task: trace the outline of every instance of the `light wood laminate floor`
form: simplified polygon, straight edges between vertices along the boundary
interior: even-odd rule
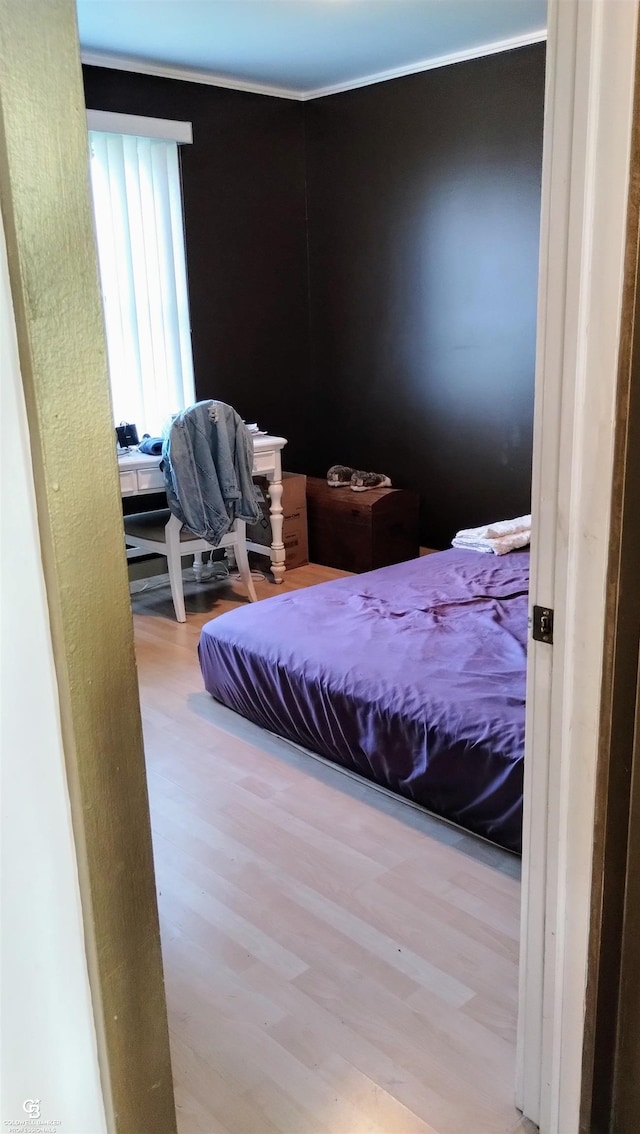
[[[180,1134],[502,1134],[535,1129],[521,1120],[513,1105],[519,910],[519,861],[315,760],[215,704],[203,690],[196,653],[201,624],[244,600],[239,584],[187,585],[187,624],[175,623],[167,588],[141,593],[133,601],[173,1063]],[[287,574],[285,588],[310,585],[341,573],[309,566]],[[281,592],[267,581],[256,584],[261,599]]]

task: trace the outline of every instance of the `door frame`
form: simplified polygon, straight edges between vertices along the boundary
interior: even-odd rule
[[[589,934],[596,787],[619,352],[637,37],[636,0],[550,0],[546,91],[532,497],[531,602],[555,609],[554,646],[531,641],[528,666],[521,950],[516,1103],[547,1134],[566,1134],[579,1129]]]
[[[532,643],[528,676],[522,940],[517,1102],[546,1134],[578,1132],[592,873],[595,789],[602,668],[618,356],[637,17],[636,0],[550,0],[545,130],[533,482],[532,600],[556,610],[555,646]],[[117,1039],[102,1050],[105,1078],[134,1114],[147,1097],[118,1051],[135,1051],[143,1085],[148,1080],[152,1025],[124,1014]],[[108,903],[101,905],[100,940],[92,980],[97,1015],[110,1003],[103,986],[118,971],[135,972],[139,909],[123,935],[121,909]],[[93,580],[95,607],[106,618],[111,589],[121,620],[104,635],[129,676],[134,675],[123,554],[112,575]],[[131,846],[131,799],[120,787],[115,730],[131,719],[136,734],[136,779],[140,814],[147,815],[136,699],[131,695],[128,714],[110,722],[114,759],[99,766],[112,777],[110,824],[125,824]],[[95,824],[75,833],[80,855],[90,858],[95,870],[81,873],[80,886],[89,924],[94,909],[92,885],[106,885],[111,865],[122,857]],[[158,1021],[164,1018],[164,998],[158,954],[152,861],[147,852],[136,860],[154,952],[155,991],[149,1005]],[[29,405],[34,460],[40,480],[42,517],[57,491],[55,465],[42,461],[44,442],[37,427],[40,406],[34,398]],[[111,470],[100,490],[115,533],[119,497],[115,474],[106,451],[95,476]],[[69,22],[65,37],[65,70],[79,89],[79,50]],[[66,405],[70,386],[49,384],[45,408],[52,422]],[[25,109],[34,115],[33,134],[40,138],[50,88],[39,105],[25,99]],[[64,436],[55,425],[46,435],[68,458],[70,482],[78,474]],[[47,555],[50,594],[64,582],[66,565]],[[52,29],[63,11],[69,21],[71,6],[41,4]],[[71,664],[64,635],[58,634],[58,671]],[[172,1129],[170,1087],[166,1088],[166,1113],[156,1129]],[[105,373],[102,363],[91,370],[96,399]],[[100,673],[94,691],[108,699],[109,681]],[[88,226],[89,192],[87,178],[80,197]],[[166,1032],[162,1024],[159,1046],[166,1069]],[[119,969],[111,960],[124,950],[130,961]],[[103,403],[95,429],[109,418]],[[54,185],[68,186],[68,168]],[[82,776],[75,802],[85,799]],[[95,322],[90,341],[102,339]],[[74,129],[82,133],[78,108]],[[66,105],[58,121],[67,122]],[[142,834],[147,847],[147,819]]]
[[[110,1134],[152,1131],[156,1134],[177,1134],[131,610],[90,193],[88,142],[74,0],[0,0],[0,209],[6,241],[13,312],[4,312],[15,325],[29,444],[55,684],[67,795],[65,821],[71,820],[75,853],[82,921],[63,909],[51,930],[51,943],[73,940],[78,955],[86,959],[106,1126]],[[45,971],[25,986],[25,967],[2,973],[27,1018],[34,995],[42,990],[30,1026],[38,1031],[38,1012],[61,1032],[60,1050],[40,1054],[32,1067],[21,1067],[10,1083],[14,1098],[23,1099],[27,1089],[46,1097],[46,1076],[55,1078],[57,1097],[67,1101],[69,1115],[79,1114],[87,1085],[74,1082],[78,1070],[65,1055],[64,1032],[73,1026],[59,975],[50,992]],[[42,861],[55,845],[59,812],[30,807],[27,776],[37,774],[37,762],[24,750],[25,780],[16,780],[13,796],[21,805],[29,845]],[[36,898],[26,889],[23,917],[35,934],[47,935],[46,920],[38,925]],[[55,883],[55,857],[41,864],[41,874]],[[15,561],[31,551],[15,541]],[[8,886],[23,885],[15,873]],[[41,711],[32,696],[32,712]],[[80,429],[81,443],[71,435]]]
[[[633,983],[626,979],[637,967],[639,892],[634,866],[640,845],[640,689],[638,685],[640,634],[640,592],[637,581],[640,552],[640,84],[636,83],[627,230],[627,250],[620,348],[614,482],[609,561],[609,577],[594,846],[590,954],[583,1066],[581,1134],[612,1129],[640,1129],[640,1090],[632,1072],[640,1057],[640,1012],[634,1017]]]

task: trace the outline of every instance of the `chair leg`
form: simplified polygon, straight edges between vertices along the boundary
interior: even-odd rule
[[[246,542],[246,524],[242,521],[236,521],[236,530],[237,540],[231,545],[234,553],[239,575],[247,590],[250,601],[253,602],[257,601],[257,597],[249,563]]]
[[[184,600],[182,572],[182,558],[180,552],[179,530],[176,539],[175,534],[167,531],[166,541],[168,570],[172,597],[177,621],[182,623],[186,622],[186,614]]]
[[[201,582],[203,577],[203,571],[202,552],[194,552],[194,558],[193,569],[194,577],[197,582]]]

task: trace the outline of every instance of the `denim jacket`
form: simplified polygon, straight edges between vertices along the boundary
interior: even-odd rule
[[[208,400],[197,403],[177,414],[163,443],[164,474],[168,504],[172,512],[192,531],[216,546],[237,518],[253,524],[260,516],[252,477],[253,455],[253,441],[243,421],[232,407],[222,402]]]

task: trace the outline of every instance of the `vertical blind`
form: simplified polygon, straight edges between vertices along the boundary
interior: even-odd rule
[[[134,422],[140,431],[160,435],[171,416],[195,400],[177,142],[159,139],[90,131],[91,174],[98,253],[103,300],[114,420]]]

